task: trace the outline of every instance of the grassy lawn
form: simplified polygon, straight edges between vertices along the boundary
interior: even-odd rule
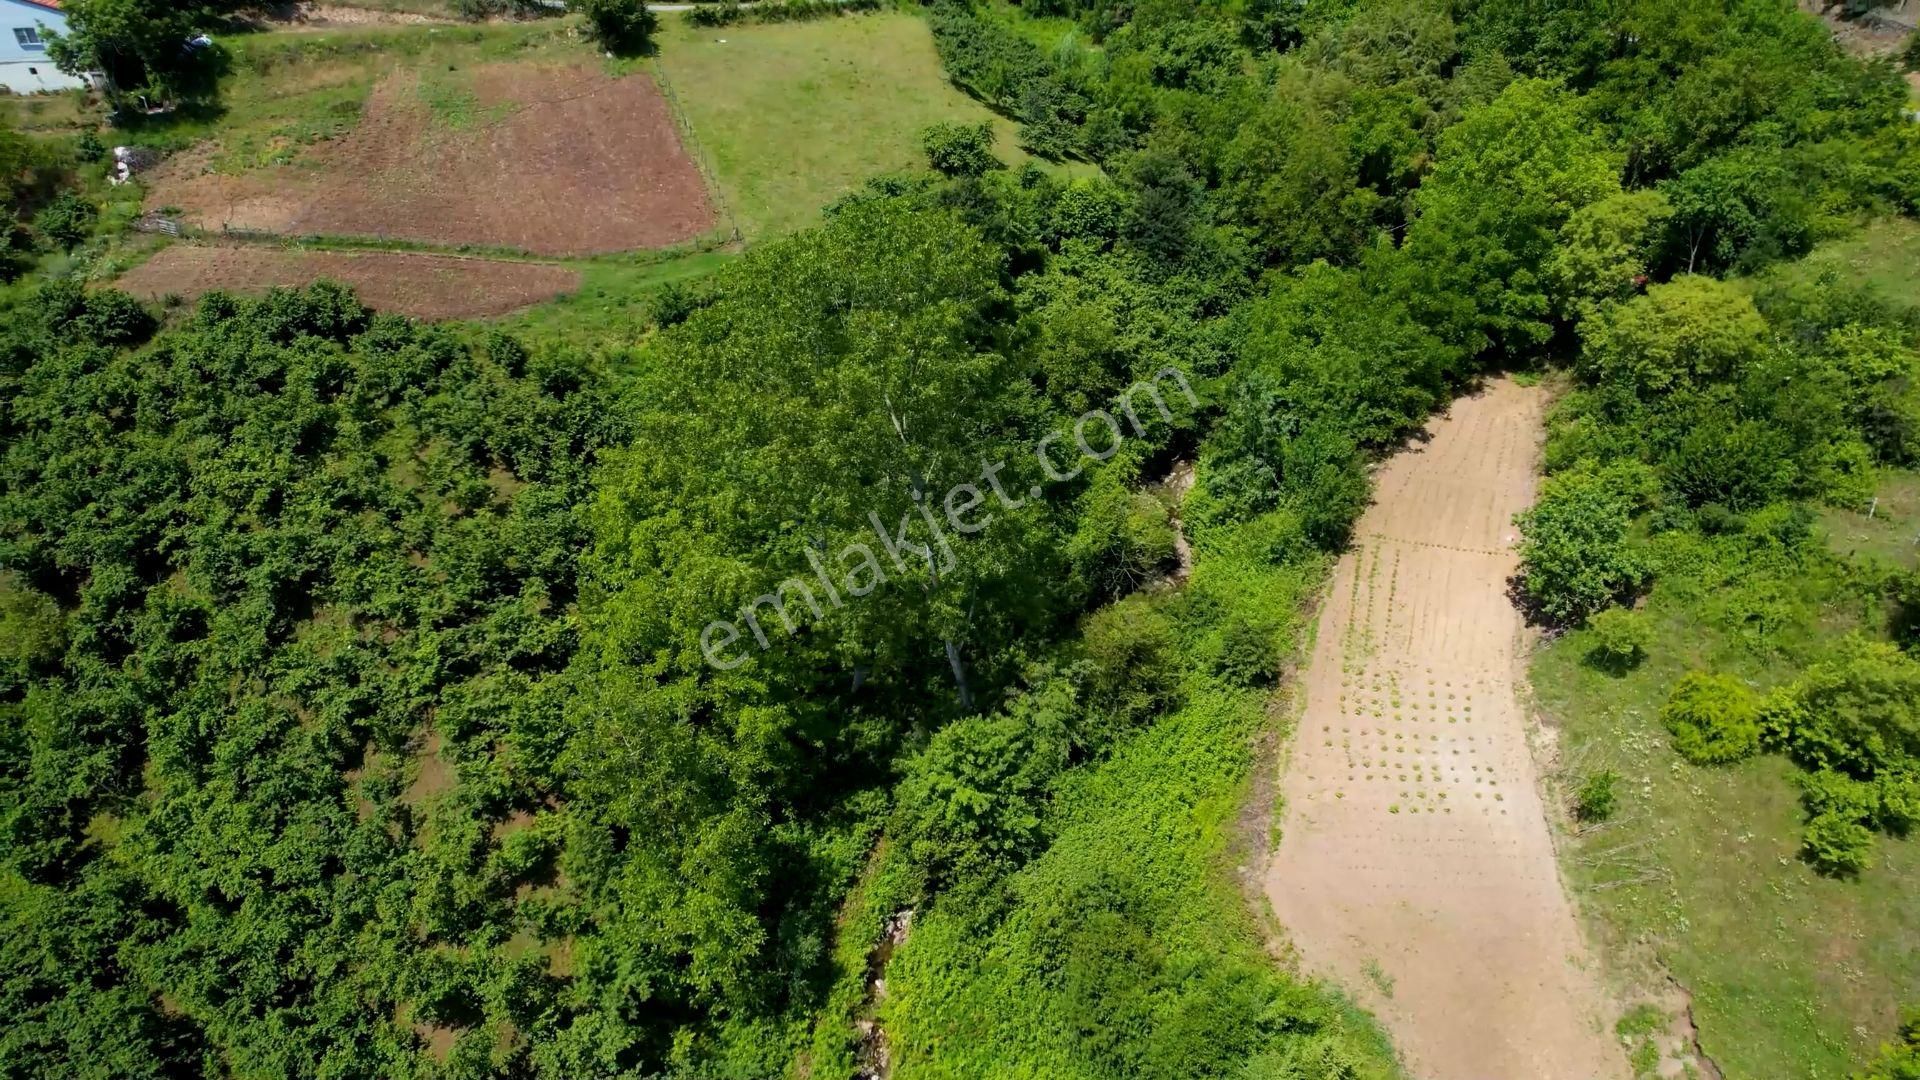
[[[671,283],[687,283],[716,271],[734,256],[732,252],[722,250],[684,254],[650,263],[605,260],[576,263],[584,276],[578,292],[515,314],[488,321],[485,325],[496,327],[525,341],[546,344],[561,342],[590,348],[633,345],[649,330],[651,298],[656,290]]]
[[[1828,508],[1820,514],[1820,525],[1830,548],[1843,555],[1873,558],[1906,568],[1920,566],[1920,471],[1895,471],[1884,474],[1877,488],[1878,503],[1846,510]]]
[[[68,133],[98,124],[103,111],[96,96],[85,90],[71,90],[50,94],[0,94],[0,125],[25,133],[54,135]]]
[[[1720,604],[1722,589],[1674,577],[1661,581],[1645,606],[1657,629],[1656,643],[1638,669],[1614,674],[1589,664],[1590,634],[1573,632],[1539,649],[1531,665],[1535,700],[1550,724],[1559,728],[1567,781],[1607,767],[1620,774],[1621,807],[1617,819],[1569,840],[1563,863],[1580,904],[1626,981],[1656,988],[1663,970],[1691,991],[1701,1045],[1730,1077],[1844,1078],[1892,1034],[1900,1006],[1920,1003],[1920,842],[1880,836],[1871,868],[1856,881],[1822,879],[1797,857],[1803,820],[1794,765],[1769,755],[1726,768],[1691,767],[1674,752],[1657,714],[1672,685],[1688,670],[1724,671],[1763,687],[1791,678],[1821,645],[1855,629],[1871,632],[1879,619],[1856,600],[1842,599],[1831,570],[1815,568],[1788,586],[1793,617],[1762,645],[1741,634]],[[1910,500],[1915,477],[1905,474],[1889,486]],[[1828,517],[1830,541],[1857,524]]]
[[[1880,219],[1847,238],[1822,244],[1803,260],[1785,264],[1771,274],[1785,281],[1810,280],[1830,271],[1844,284],[1870,286],[1894,300],[1920,307],[1920,223],[1907,218]]]
[[[820,208],[877,174],[922,165],[918,136],[923,128],[939,121],[993,122],[1001,158],[1016,165],[1026,159],[1013,144],[1013,126],[947,83],[925,23],[910,14],[887,12],[802,23],[695,29],[678,17],[663,18],[659,62],[719,183],[731,214],[748,241],[812,224]]]

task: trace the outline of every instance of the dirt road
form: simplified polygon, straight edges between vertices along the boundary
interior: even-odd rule
[[[1339,564],[1305,680],[1305,709],[1282,783],[1285,805],[1281,842],[1263,886],[1306,969],[1333,979],[1381,1017],[1417,1080],[1583,1080],[1626,1077],[1626,1062],[1607,1032],[1612,1017],[1558,874],[1518,697],[1525,628],[1504,593],[1515,567],[1513,516],[1532,501],[1544,392],[1502,380],[1456,405],[1430,428],[1432,438],[1391,459],[1377,474],[1376,503],[1361,520],[1353,549]]]

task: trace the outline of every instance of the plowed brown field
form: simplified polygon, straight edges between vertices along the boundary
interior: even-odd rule
[[[1354,547],[1339,563],[1305,680],[1305,708],[1283,784],[1285,812],[1281,843],[1265,880],[1266,893],[1306,966],[1343,984],[1382,1019],[1417,1080],[1610,1080],[1627,1075],[1625,1057],[1605,1032],[1610,1013],[1559,875],[1515,682],[1522,677],[1523,623],[1504,593],[1515,567],[1513,515],[1531,504],[1544,392],[1502,381],[1461,401],[1432,426],[1432,439],[1392,458],[1377,475],[1377,501],[1360,522]]]
[[[668,107],[651,78],[644,73],[612,78],[596,65],[517,62],[477,66],[455,86],[424,85],[419,72],[397,71],[376,85],[357,125],[343,137],[311,146],[290,163],[231,174],[211,172],[206,152],[179,154],[148,177],[149,207],[180,207],[189,223],[204,229],[235,228],[285,234],[354,236],[439,244],[505,247],[551,256],[575,256],[671,246],[705,234],[716,222],[704,182],[681,142]]]
[[[580,273],[562,266],[398,252],[292,251],[269,247],[204,245],[175,243],[121,277],[114,285],[135,295],[152,300],[171,294],[190,300],[215,289],[240,293],[259,292],[273,286],[302,286],[325,278],[351,286],[368,307],[430,319],[471,318],[503,314],[578,289]]]

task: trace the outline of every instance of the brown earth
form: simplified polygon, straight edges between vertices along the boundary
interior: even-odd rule
[[[1544,392],[1499,380],[1431,426],[1431,438],[1392,458],[1377,474],[1376,503],[1362,519],[1354,546],[1338,566],[1304,682],[1304,710],[1282,781],[1284,813],[1280,844],[1263,882],[1266,894],[1306,968],[1340,983],[1384,1022],[1413,1076],[1425,1080],[1584,1080],[1627,1076],[1626,1062],[1605,1029],[1612,1016],[1560,877],[1516,685],[1523,676],[1524,624],[1506,597],[1506,580],[1516,569],[1514,515],[1532,501]]]
[[[476,318],[504,314],[578,289],[580,273],[562,266],[399,252],[297,251],[253,245],[210,245],[174,243],[120,278],[115,286],[149,300],[174,294],[188,301],[214,289],[253,294],[274,286],[302,286],[326,278],[351,286],[363,302],[373,308],[428,319]]]
[[[260,29],[285,30],[330,30],[343,26],[448,24],[456,21],[450,15],[438,16],[412,12],[372,9],[340,4],[315,3],[308,0],[262,3],[242,11],[241,16]]]
[[[180,207],[189,223],[206,230],[229,228],[282,234],[355,236],[440,244],[511,248],[548,256],[586,255],[671,246],[703,235],[716,221],[701,174],[684,149],[668,107],[649,76],[611,77],[594,64],[512,63],[485,64],[469,72],[470,84],[444,91],[439,117],[417,72],[395,72],[375,86],[358,125],[342,138],[314,145],[289,164],[230,174],[211,172],[206,152],[179,154],[148,176],[149,208]]]

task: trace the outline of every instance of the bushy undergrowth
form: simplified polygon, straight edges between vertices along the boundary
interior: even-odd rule
[[[1604,306],[1583,325],[1582,384],[1559,408],[1547,456],[1554,470],[1535,509],[1522,516],[1523,587],[1542,613],[1561,623],[1590,619],[1611,662],[1625,661],[1635,648],[1621,626],[1632,615],[1613,605],[1666,574],[1699,581],[1713,567],[1737,585],[1697,600],[1761,648],[1782,628],[1805,620],[1787,580],[1833,560],[1814,548],[1808,500],[1864,505],[1876,464],[1905,465],[1920,416],[1920,341],[1910,313],[1826,281],[1751,291],[1701,278],[1682,278],[1633,299]],[[1808,770],[1804,856],[1824,872],[1845,875],[1865,870],[1875,830],[1904,835],[1920,720],[1909,700],[1920,694],[1920,663],[1891,644],[1857,640],[1832,643],[1802,658],[1798,677],[1764,697],[1732,677],[1696,671],[1675,685],[1662,714],[1677,753],[1698,764],[1726,764],[1765,750],[1786,753]],[[1854,589],[1897,609],[1913,575],[1865,566],[1839,569]]]
[[[1298,645],[1299,608],[1321,579],[1325,562],[1311,555],[1284,563],[1251,558],[1231,534],[1199,552],[1192,592],[1146,597],[1141,606],[1169,624],[1167,672],[1179,685],[1153,716],[1125,723],[1056,683],[1033,696],[1047,703],[1013,710],[1031,730],[1047,730],[1034,711],[1052,705],[1051,724],[1090,726],[1106,737],[1080,750],[1093,760],[1053,778],[1042,803],[1025,799],[1025,781],[1017,778],[997,793],[1049,841],[1039,852],[947,892],[915,921],[914,935],[889,968],[890,1002],[883,1011],[901,1077],[999,1075],[1032,1068],[1060,1077],[1257,1077],[1267,1080],[1390,1076],[1384,1050],[1340,1003],[1277,974],[1265,961],[1253,922],[1219,868],[1230,840],[1253,737],[1267,724],[1265,694],[1221,675],[1219,638],[1235,622],[1271,627],[1259,649],[1269,667]],[[949,727],[934,744],[973,736]]]

